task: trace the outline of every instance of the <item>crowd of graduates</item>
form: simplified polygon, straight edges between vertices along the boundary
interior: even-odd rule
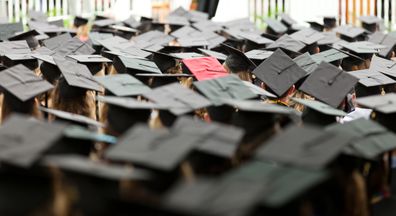
[[[76,16],[72,27],[65,27],[63,20],[49,21],[45,14],[31,10],[26,26],[21,23],[0,23],[0,95],[1,115],[0,140],[0,215],[37,216],[163,215],[254,216],[258,215],[341,216],[375,216],[396,215],[396,181],[393,158],[396,142],[396,65],[395,57],[396,34],[383,32],[380,18],[372,16],[361,17],[359,26],[338,26],[335,17],[324,17],[322,22],[308,22],[311,27],[305,27],[286,14],[280,15],[278,19],[266,19],[267,29],[261,30],[247,18],[221,23],[212,22],[206,13],[177,8],[163,20],[134,16],[122,21],[103,16],[88,17]]]

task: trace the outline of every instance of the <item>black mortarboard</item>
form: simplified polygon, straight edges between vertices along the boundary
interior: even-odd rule
[[[353,71],[348,73],[358,78],[359,80],[358,84],[355,88],[356,96],[358,97],[362,97],[366,96],[383,94],[387,92],[393,92],[395,88],[396,81],[378,71],[370,70],[360,70],[356,71]]]
[[[293,59],[294,62],[300,67],[304,70],[305,70],[307,75],[311,74],[318,66],[318,63],[312,58],[312,54],[311,56],[308,52],[303,54],[302,54]]]
[[[152,53],[152,59],[153,61],[158,67],[160,69],[162,73],[168,73],[168,70],[171,68],[175,67],[177,64],[176,58],[170,54],[160,52],[150,51],[148,51]]]
[[[293,25],[297,23],[294,19],[293,19],[287,14],[282,14],[280,15],[281,19],[281,22],[285,25],[290,28]]]
[[[385,46],[385,48],[382,48],[378,54],[380,56],[384,58],[390,58],[392,53],[392,52],[396,46],[396,37],[394,37],[388,34],[386,35],[380,32],[375,32],[375,33],[371,35],[368,41],[373,43],[380,44]]]
[[[304,123],[314,125],[323,126],[328,125],[334,123],[336,123],[336,117],[343,117],[347,115],[344,111],[336,109],[330,106],[319,101],[313,100],[309,100],[297,98],[292,98],[293,101],[300,104],[304,105],[305,108],[302,114],[302,119]]]
[[[170,84],[156,88],[151,91],[143,94],[143,96],[153,101],[162,106],[169,107],[170,112],[177,116],[192,112],[195,110],[207,107],[211,105],[212,103],[204,97],[198,94],[192,90],[185,87],[178,83]]]
[[[228,40],[224,37],[220,35],[213,32],[207,31],[206,31],[202,33],[201,38],[207,41],[208,45],[207,44],[207,49],[213,49],[217,47],[222,43]]]
[[[158,74],[162,73],[161,71],[155,63],[151,61],[145,59],[126,57],[123,56],[119,56],[114,59],[113,64],[118,73],[127,73],[131,75],[134,75],[138,73],[158,73]]]
[[[359,56],[365,59],[370,58],[371,58],[372,54],[379,53],[381,49],[385,48],[385,46],[379,44],[375,44],[367,41],[358,41],[360,42],[355,42],[349,43],[342,45],[344,48]]]
[[[379,25],[382,21],[379,17],[375,16],[362,16],[358,18],[362,23],[362,27],[368,31],[371,32],[376,32],[379,27]]]
[[[363,29],[358,27],[348,26],[340,26],[336,28],[333,30],[339,34],[340,34],[340,38],[349,42],[357,41],[361,41],[365,39],[365,37],[366,31]]]
[[[206,20],[202,20],[204,21],[197,22],[192,24],[193,27],[201,31],[209,31],[213,32],[222,30],[222,26],[219,24],[212,21]]]
[[[56,63],[67,83],[70,86],[88,90],[101,91],[101,87],[97,84],[88,68],[84,65],[62,58],[57,57],[53,59]]]
[[[310,28],[305,28],[290,35],[290,37],[294,39],[302,42],[307,45],[311,45],[316,43],[324,37],[322,33]]]
[[[35,36],[40,35],[36,30],[32,30],[30,31],[24,32],[13,36],[8,38],[8,40],[12,41],[25,40],[27,40],[26,41],[31,49],[34,49],[38,47],[39,45],[39,43]]]
[[[322,62],[317,68],[305,81],[299,89],[304,92],[329,105],[335,108],[339,107],[346,96],[353,88],[358,81],[358,79],[340,69],[335,66],[325,62]]]
[[[80,26],[88,24],[88,20],[89,22],[88,18],[85,18],[80,16],[76,16],[74,19],[73,23],[75,27],[80,27]]]
[[[69,125],[64,131],[64,136],[65,138],[83,140],[85,141],[102,142],[110,144],[116,144],[117,140],[117,138],[113,136],[101,133],[99,133],[88,128],[83,127],[78,125]]]
[[[95,32],[91,32],[89,35],[89,37],[92,43],[93,48],[96,50],[96,53],[100,53],[101,50],[103,46],[102,45],[100,42],[102,40],[103,40],[114,37],[113,36],[113,34],[109,33],[103,33]]]
[[[247,30],[257,29],[255,23],[251,22],[250,19],[251,18],[239,18],[241,19],[237,19],[229,21],[228,21],[222,24],[225,27],[229,29]]]
[[[80,173],[84,175],[93,176],[93,177],[106,179],[119,181],[124,180],[135,180],[144,181],[149,180],[151,176],[149,172],[141,169],[137,169],[132,171],[129,170],[124,166],[113,164],[103,163],[94,161],[82,156],[69,154],[70,155],[53,155],[44,157],[42,163],[48,165],[52,167],[57,167],[63,170],[76,173]]]
[[[129,40],[131,37],[136,35],[139,31],[139,30],[122,25],[111,25],[109,28],[113,30],[115,35],[118,35]]]
[[[270,44],[266,49],[273,50],[280,48],[288,52],[292,51],[291,52],[291,54],[295,55],[296,54],[300,54],[298,53],[306,47],[306,45],[305,44],[292,38],[288,35],[284,35],[281,37],[272,44]]]
[[[11,115],[2,126],[0,130],[1,143],[0,144],[1,148],[0,159],[2,162],[16,166],[28,168],[35,164],[42,156],[47,151],[61,138],[65,126],[54,123],[51,124],[27,118],[26,116],[16,115]]]
[[[396,77],[396,62],[395,62],[391,60],[385,59],[374,55],[371,60],[370,69],[370,71],[382,73],[395,79]]]
[[[287,91],[291,87],[306,75],[306,72],[295,63],[290,57],[285,54],[282,50],[278,49],[267,59],[254,70],[253,74],[262,81],[279,97],[283,96]]]
[[[251,141],[256,139],[256,137],[274,127],[275,123],[279,121],[284,117],[290,117],[296,113],[293,109],[281,105],[265,103],[261,101],[257,100],[240,100],[228,99],[223,102],[237,111],[233,113],[231,124],[244,129],[245,131],[245,135],[243,139],[243,143],[248,143]]]
[[[215,58],[221,62],[224,62],[226,60],[227,56],[225,54],[211,50],[208,50],[199,48],[198,50],[204,54],[204,55],[209,56],[215,57]]]
[[[142,25],[141,24],[141,23],[135,19],[133,15],[132,14],[129,18],[121,22],[123,23],[123,24],[132,28],[137,28]]]
[[[384,127],[374,121],[361,118],[353,121],[342,124],[338,124],[330,125],[326,130],[334,132],[339,132],[346,133],[354,138],[350,140],[349,145],[343,149],[343,153],[352,156],[369,160],[375,160],[379,156],[384,153],[388,152],[396,148],[395,142],[393,141],[396,137],[396,135],[388,130]]]
[[[133,98],[122,97],[106,96],[98,96],[97,99],[99,101],[105,103],[109,105],[107,113],[107,124],[111,131],[117,134],[122,134],[126,131],[131,127],[137,123],[147,123],[150,117],[150,115],[153,109],[164,109],[164,106],[149,102],[145,101],[139,101]]]
[[[133,38],[131,39],[135,42],[138,43],[143,42],[147,42],[151,44],[166,45],[170,42],[174,40],[175,39],[171,36],[159,31],[149,31],[151,32],[147,32]]]
[[[255,48],[260,48],[257,46],[262,45],[260,46],[265,46],[269,44],[272,44],[274,41],[263,36],[259,34],[248,32],[241,32],[239,35],[243,38],[254,44],[252,46]]]
[[[174,171],[177,167],[194,148],[200,138],[198,137],[192,137],[186,134],[180,133],[170,133],[166,130],[150,130],[147,126],[138,125],[127,131],[119,140],[118,144],[111,147],[105,152],[105,157],[114,161],[119,161],[130,162],[135,165],[147,168],[164,172]]]
[[[71,123],[80,125],[85,126],[100,128],[104,127],[104,124],[101,123],[91,118],[85,116],[67,112],[59,110],[52,109],[41,107],[39,107],[39,110],[43,112],[47,113],[54,116],[56,120],[60,121],[61,120],[67,122],[71,122]]]
[[[340,132],[336,133],[322,130],[324,129],[308,126],[301,127],[293,126],[286,129],[286,130],[272,138],[259,149],[257,151],[256,157],[261,160],[275,162],[287,165],[291,165],[311,169],[321,169],[331,164],[341,153],[350,141],[352,137],[346,134]]]
[[[324,62],[335,64],[333,65],[338,66],[341,64],[341,60],[346,59],[344,58],[350,57],[346,54],[336,49],[330,49],[313,55],[311,56],[314,61],[318,64],[319,64],[323,61]]]
[[[188,59],[195,58],[199,58],[204,57],[203,55],[195,52],[186,52],[182,53],[171,53],[170,55],[179,60]]]
[[[20,64],[15,66],[14,66],[5,70],[0,73],[0,86],[19,100],[23,102],[28,100],[32,98],[53,88],[51,84],[39,77],[34,74],[34,72],[24,66]]]
[[[66,57],[69,57],[75,60],[79,63],[86,65],[92,74],[94,75],[103,69],[103,64],[106,63],[111,63],[112,61],[100,55],[70,55]]]
[[[336,32],[322,32],[323,38],[318,41],[317,42],[318,45],[320,49],[320,51],[324,51],[330,48],[329,46],[333,45],[335,43],[339,42],[341,39],[338,37],[337,36]]]
[[[26,41],[3,41],[5,42],[0,42],[0,56],[2,56],[6,54],[27,54],[31,53],[31,51]]]
[[[270,57],[273,53],[272,51],[256,49],[254,49],[249,51],[243,54],[247,55],[245,56],[251,60],[257,65],[261,64],[263,61]]]
[[[241,68],[246,68],[243,70],[239,70],[242,71],[250,71],[255,70],[253,69],[257,67],[254,63],[254,62],[249,59],[244,53],[239,50],[227,45],[223,43],[222,46],[228,53],[229,54],[227,58],[234,58],[239,59],[239,63]],[[227,65],[227,61],[226,59],[226,63]]]
[[[172,32],[171,35],[172,36],[177,38],[192,37],[199,37],[202,33],[202,32],[196,29],[191,27],[192,26],[185,26],[177,30]]]
[[[0,24],[0,41],[3,41],[15,35],[16,33],[24,31],[23,30],[23,26],[22,22],[17,22],[19,23],[10,23]]]
[[[62,44],[62,46],[60,46],[54,50],[58,56],[60,56],[64,57],[68,55],[89,55],[95,52],[95,50],[89,45],[88,44],[81,41],[76,37],[73,38]]]
[[[239,143],[244,133],[242,129],[232,126],[216,123],[214,122],[210,124],[200,120],[187,117],[180,117],[174,124],[171,131],[177,131],[177,133],[181,133],[186,134],[190,136],[198,136],[202,138],[199,145],[196,146],[196,149],[200,152],[220,157],[231,158],[236,152]]]
[[[99,83],[116,96],[122,97],[127,96],[133,96],[140,95],[149,91],[151,91],[151,89],[140,81],[134,77],[127,74],[115,74],[117,75],[102,76],[98,77],[94,77],[97,82]]]
[[[50,55],[32,54],[32,57],[37,58],[37,59],[42,61],[42,63],[40,65],[40,71],[42,74],[44,79],[53,84],[58,80],[61,74],[61,72],[55,62],[52,56]]]
[[[51,50],[54,50],[61,46],[73,38],[72,37],[69,33],[64,33],[66,34],[62,34],[49,39],[45,40],[42,42],[44,46]]]
[[[209,99],[216,105],[221,105],[224,99],[234,99],[243,100],[255,98],[258,96],[252,92],[236,75],[230,75],[228,76],[222,77],[214,79],[204,80],[205,81],[194,82],[193,84],[198,90],[202,94]]]
[[[336,27],[337,25],[337,18],[333,16],[327,16],[323,17],[323,23],[325,27],[326,28],[331,29]]]
[[[322,22],[314,21],[309,21],[306,23],[310,24],[310,28],[319,32],[323,32],[325,27],[323,23]]]
[[[271,19],[267,19],[266,22],[268,26],[267,27],[267,32],[270,34],[277,35],[281,35],[287,32],[288,29],[287,28],[283,23],[277,20]]]
[[[96,20],[92,23],[93,28],[96,29],[94,28],[99,28],[99,29],[107,27],[111,25],[113,25],[119,23],[119,22],[113,19],[107,18],[106,19]]]
[[[14,66],[18,64],[22,64],[27,67],[31,70],[38,68],[38,63],[37,59],[34,58],[30,55],[32,54],[6,54],[3,58],[3,64],[8,67],[10,67]]]

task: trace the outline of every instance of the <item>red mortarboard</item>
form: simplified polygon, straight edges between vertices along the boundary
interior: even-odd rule
[[[201,57],[199,58],[194,58],[186,59],[182,60],[183,63],[188,69],[196,78],[199,81],[217,78],[222,77],[229,75],[229,73],[228,73],[217,59],[213,57]]]

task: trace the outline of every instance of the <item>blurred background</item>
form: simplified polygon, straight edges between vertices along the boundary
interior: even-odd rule
[[[4,22],[9,21],[13,22],[24,21],[27,11],[32,10],[43,11],[55,19],[59,19],[59,17],[66,19],[75,15],[79,15],[90,16],[94,14],[104,14],[120,20],[126,19],[132,14],[136,16],[142,16],[158,18],[165,17],[169,11],[181,6],[187,9],[195,9],[199,7],[202,2],[210,3],[214,1],[218,4],[213,19],[215,21],[228,21],[233,19],[249,17],[253,21],[260,27],[264,27],[264,20],[269,17],[275,17],[284,12],[290,14],[293,18],[301,23],[305,21],[316,21],[320,20],[325,16],[336,16],[341,24],[349,23],[353,24],[357,22],[357,18],[362,15],[376,15],[383,18],[385,26],[390,30],[395,29],[396,13],[396,0],[0,0],[0,21]]]

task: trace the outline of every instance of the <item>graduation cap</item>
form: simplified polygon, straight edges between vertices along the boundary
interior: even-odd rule
[[[88,117],[76,114],[63,111],[59,110],[51,109],[43,107],[39,107],[39,110],[43,112],[47,113],[54,116],[57,121],[61,120],[67,122],[72,122],[70,123],[86,126],[100,128],[105,127],[105,125]]]
[[[216,78],[230,75],[228,73],[215,57],[202,57],[202,58],[198,58],[186,59],[182,60],[182,62],[188,69],[194,75],[198,81]]]
[[[267,46],[268,44],[272,44],[274,41],[263,36],[259,34],[248,32],[241,32],[239,35],[243,38],[247,40],[249,42],[253,44],[251,46],[255,48],[260,48],[257,46]]]
[[[185,52],[183,53],[171,53],[170,55],[179,60],[195,58],[197,58],[206,57],[201,54],[194,52]]]
[[[260,65],[263,61],[269,58],[273,53],[273,51],[263,50],[258,49],[254,49],[244,53],[246,56],[246,57],[253,61],[256,65]]]
[[[0,24],[0,41],[3,41],[15,35],[16,33],[24,31],[23,30],[23,26],[22,22],[17,22],[19,23],[8,23]]]
[[[147,42],[151,44],[164,45],[170,44],[168,43],[174,40],[174,38],[173,37],[162,32],[154,30],[155,31],[150,31],[137,36],[131,39],[136,43],[138,44],[141,42]]]
[[[270,34],[277,35],[281,35],[287,32],[288,29],[287,28],[283,23],[277,20],[273,19],[268,19],[266,20],[267,26],[267,32]]]
[[[312,73],[318,66],[319,64],[314,59],[312,55],[311,56],[308,52],[301,55],[300,55],[293,59],[294,62],[301,68],[306,71],[306,75],[308,75]]]
[[[190,26],[185,26],[177,30],[172,32],[170,35],[177,38],[192,37],[199,37],[202,33],[202,32]]]
[[[348,73],[358,78],[359,80],[358,84],[355,88],[356,95],[357,97],[361,97],[373,95],[385,94],[387,92],[393,92],[393,91],[395,87],[396,81],[389,77],[377,71],[369,70],[360,70],[351,72]]]
[[[331,106],[335,108],[339,107],[342,102],[346,96],[353,88],[358,81],[358,79],[351,75],[341,70],[335,66],[325,62],[322,62],[317,68],[305,81],[298,90],[300,90]]]
[[[337,25],[337,18],[333,16],[326,16],[324,17],[323,18],[323,23],[325,28],[331,29],[336,27]]]
[[[102,33],[96,32],[92,32],[89,34],[89,38],[92,44],[92,47],[97,51],[94,53],[99,54],[103,47],[100,41],[103,40],[114,37],[113,36],[113,34],[109,33]]]
[[[94,77],[95,80],[116,96],[122,97],[129,96],[133,96],[140,95],[149,91],[151,91],[151,89],[140,81],[134,77],[127,74],[118,74],[114,75],[110,75],[106,76]]]
[[[314,30],[319,32],[323,32],[325,28],[324,24],[322,23],[324,22],[316,21],[307,21],[307,22],[310,26],[310,28]]]
[[[306,47],[306,45],[305,44],[299,41],[292,38],[288,35],[284,35],[282,36],[272,44],[269,45],[266,49],[270,50],[274,50],[280,48],[288,52],[291,52],[291,56],[292,55],[300,54],[298,53]]]
[[[371,57],[371,55],[375,53],[379,53],[381,49],[385,48],[385,46],[379,44],[375,44],[367,41],[361,41],[359,42],[355,42],[349,43],[342,45],[344,48],[359,56],[365,58],[365,56],[369,56],[370,59]]]
[[[211,105],[212,103],[204,97],[198,94],[192,90],[185,87],[178,83],[174,83],[156,88],[149,92],[142,95],[152,101],[158,104],[169,108],[170,112],[175,115],[178,116],[192,112],[195,110],[207,107]]]
[[[236,75],[229,75],[223,77],[201,81],[195,82],[193,84],[197,89],[201,93],[210,100],[216,105],[221,105],[224,99],[234,99],[243,100],[255,98],[258,96],[252,92]]]
[[[226,59],[228,57],[224,54],[220,52],[218,52],[211,50],[203,49],[199,48],[198,50],[203,54],[207,56],[211,56],[216,58],[219,62],[224,62]]]
[[[341,132],[336,133],[334,132],[325,131],[321,128],[309,126],[300,127],[296,126],[291,126],[272,138],[260,148],[256,151],[256,158],[260,160],[280,163],[286,165],[290,165],[314,170],[321,169],[328,166],[333,162],[334,162],[353,137]]]
[[[86,18],[80,16],[76,16],[74,19],[73,23],[76,28],[77,26],[77,28],[84,25],[88,24],[88,21],[90,21]]]
[[[101,133],[96,132],[81,126],[76,125],[72,125],[67,127],[64,131],[64,137],[71,139],[75,139],[87,141],[98,142],[102,142],[110,144],[116,144],[117,140],[117,138],[113,136]]]
[[[343,111],[338,109],[336,109],[326,104],[319,101],[313,100],[309,100],[297,98],[292,98],[293,101],[297,103],[301,104],[305,106],[305,110],[303,111],[302,118],[303,122],[307,124],[322,126],[327,125],[334,123],[336,123],[336,117],[343,117],[347,115],[348,114]]]
[[[152,51],[147,51],[152,54],[151,57],[152,61],[156,64],[161,71],[162,73],[166,73],[170,72],[168,70],[176,66],[178,62],[175,56],[173,56],[170,54],[160,52]]]
[[[368,31],[371,32],[375,32],[379,28],[379,24],[382,22],[381,18],[380,18],[376,16],[363,16],[359,17],[359,19],[362,23],[362,27]]]
[[[366,32],[364,29],[358,27],[350,26],[340,26],[336,28],[333,30],[339,34],[341,39],[344,40],[349,41],[347,42],[361,41],[365,40],[365,36]]]
[[[111,130],[117,134],[122,134],[126,131],[131,127],[137,123],[146,123],[150,117],[151,111],[154,109],[158,109],[160,110],[168,108],[162,105],[144,101],[138,101],[137,99],[124,97],[104,96],[98,96],[97,99],[99,101],[108,104],[109,106],[107,114],[107,122],[108,126]]]
[[[379,50],[381,51],[377,54],[380,56],[384,58],[390,58],[393,51],[396,45],[396,37],[394,37],[388,34],[386,35],[380,32],[375,32],[375,33],[371,35],[368,41],[376,44],[380,44],[385,46],[386,47]]]
[[[55,49],[54,50],[58,56],[65,57],[68,55],[89,55],[94,53],[95,51],[91,46],[86,43],[80,41],[77,37],[73,37],[73,38],[62,44],[62,45]]]
[[[154,62],[148,60],[137,58],[126,57],[122,56],[119,56],[114,59],[113,64],[118,73],[127,73],[133,75],[134,75],[138,73],[155,73],[160,74],[162,73],[158,67]]]
[[[198,38],[180,38],[176,41],[178,41],[178,45],[174,47],[191,48],[204,48],[208,46],[209,44],[207,40],[206,39]]]
[[[270,92],[269,92],[262,88],[248,81],[243,81],[243,82],[251,91],[257,95],[258,95],[265,98],[277,98],[277,96]]]
[[[99,28],[99,29],[107,27],[111,25],[113,25],[118,23],[120,22],[110,18],[107,18],[105,19],[95,20],[92,24],[93,28]]]
[[[132,171],[129,170],[124,166],[93,161],[86,157],[71,154],[65,155],[59,154],[61,155],[54,155],[44,156],[42,164],[47,165],[53,167],[57,167],[64,171],[66,171],[94,177],[97,178],[119,181],[124,180],[147,181],[151,178],[151,174],[147,171],[140,169],[135,169]]]
[[[394,122],[396,118],[396,114],[395,116],[396,110],[394,105],[396,102],[396,94],[394,93],[387,93],[389,94],[381,95],[376,95],[360,98],[357,99],[357,103],[361,106],[363,107],[372,109],[373,111],[370,118],[378,122],[386,127],[390,130],[394,132],[395,132]]]
[[[296,113],[293,109],[281,105],[265,103],[261,101],[257,100],[244,100],[228,99],[224,99],[223,103],[238,111],[232,114],[231,124],[238,127],[245,129],[245,135],[242,140],[242,143],[248,143],[253,140],[258,136],[269,129],[272,129],[276,122],[280,121],[284,117],[290,117]]]
[[[237,49],[234,48],[223,43],[222,46],[228,53],[229,54],[225,62],[228,67],[235,73],[235,72],[246,71],[250,71],[254,70],[257,66],[242,52]]]
[[[19,100],[24,102],[40,94],[52,89],[54,87],[50,83],[35,75],[34,72],[27,68],[21,64],[14,66],[2,71],[0,74],[0,86]]]
[[[118,35],[129,40],[131,37],[136,35],[139,31],[139,30],[122,25],[111,25],[110,28],[111,29],[115,30],[115,35]]]
[[[20,64],[22,64],[27,67],[31,70],[38,68],[38,61],[29,54],[6,54],[3,58],[3,64],[8,67],[11,67]]]
[[[331,125],[325,129],[332,132],[340,132],[348,134],[353,137],[347,146],[343,149],[343,153],[347,155],[359,158],[370,160],[378,160],[380,155],[393,150],[396,148],[396,144],[392,141],[396,138],[396,135],[392,132],[391,132],[381,125],[371,120],[367,120],[362,118],[353,121],[342,124],[337,124]]]
[[[317,43],[321,51],[324,51],[330,48],[328,47],[331,46],[335,43],[339,42],[341,39],[337,36],[336,32],[332,32],[334,31],[330,32],[322,32],[322,36],[324,37],[317,41]]]
[[[258,201],[260,206],[270,208],[273,212],[276,209],[282,211],[281,209],[287,208],[289,211],[291,206],[289,204],[296,200],[304,199],[304,198],[324,182],[330,178],[330,172],[323,170],[308,170],[304,168],[299,168],[292,166],[285,166],[278,164],[268,163],[260,161],[251,161],[237,169],[232,171],[224,177],[226,181],[237,181],[256,182],[265,185],[264,190],[259,197]],[[277,193],[277,197],[273,195]]]
[[[9,41],[13,41],[26,40],[26,41],[31,49],[34,49],[38,47],[39,45],[39,43],[36,37],[35,36],[41,35],[35,30],[29,30],[31,31],[24,32],[13,36],[8,38]]]
[[[26,41],[3,41],[5,42],[0,42],[0,56],[4,56],[6,54],[27,54],[31,53],[31,51]]]
[[[169,16],[162,20],[158,21],[153,21],[152,24],[155,25],[169,25],[169,26],[172,32],[184,26],[190,25],[189,19],[183,16],[171,15],[169,15]]]
[[[390,60],[379,57],[374,55],[371,60],[370,69],[370,71],[377,72],[384,74],[392,78],[396,78],[396,71],[395,62]]]
[[[283,24],[289,28],[295,24],[297,24],[297,22],[287,14],[282,14],[280,15],[282,24]]]
[[[201,20],[203,21],[196,22],[192,24],[193,27],[201,31],[207,31],[214,32],[219,31],[223,29],[221,25],[212,21],[208,20]]]
[[[200,36],[202,39],[207,41],[208,45],[207,44],[207,49],[213,49],[217,47],[221,44],[228,40],[224,37],[220,35],[213,32],[208,31],[204,31],[206,32],[203,32],[201,36]]]
[[[310,28],[305,28],[290,35],[290,37],[294,39],[302,42],[307,45],[312,45],[316,43],[324,37],[322,33]]]
[[[63,58],[55,57],[54,60],[66,81],[69,86],[75,87],[83,89],[97,91],[101,91],[101,88],[97,83],[89,70],[86,66]]]
[[[118,144],[108,148],[105,153],[105,157],[114,161],[125,162],[130,162],[137,166],[138,166],[162,172],[170,172],[175,170],[178,166],[188,155],[192,151],[200,137],[192,137],[182,133],[170,133],[166,130],[150,130],[147,126],[137,125],[126,132],[125,135],[120,138]]]
[[[342,60],[349,57],[347,54],[336,49],[330,49],[313,55],[311,56],[314,61],[318,64],[319,64],[322,62],[332,63],[336,66],[338,66],[341,64],[341,60]]]
[[[301,68],[289,57],[282,51],[278,49],[267,59],[254,70],[253,74],[262,81],[279,97],[283,96],[287,91],[291,87],[298,81],[303,78],[307,73]]]
[[[40,65],[40,71],[43,76],[43,78],[52,84],[56,84],[54,83],[60,78],[61,74],[61,72],[58,67],[52,55],[40,54],[32,54],[31,56],[43,62]]]
[[[195,119],[188,117],[180,117],[174,124],[172,127],[172,131],[176,131],[179,133],[187,134],[191,136],[198,136],[202,138],[199,145],[196,146],[196,150],[203,153],[223,158],[231,158],[236,152],[239,143],[244,133],[242,129],[232,126],[213,122],[209,124],[203,121]]]
[[[67,57],[71,58],[75,60],[79,63],[86,65],[92,74],[94,75],[103,69],[103,64],[106,63],[111,63],[112,61],[100,55],[68,55]]]
[[[11,115],[3,124],[0,130],[0,134],[1,140],[0,145],[2,150],[0,154],[0,161],[9,164],[20,167],[28,168],[35,164],[61,137],[64,129],[64,125],[53,123],[51,124],[27,118],[26,116],[18,115]]]
[[[135,19],[133,15],[132,14],[129,18],[121,22],[123,23],[123,24],[132,28],[136,28],[135,29],[141,26],[141,23]]]
[[[55,50],[66,43],[70,40],[72,39],[72,37],[69,33],[65,33],[48,39],[42,42],[44,46],[51,50]]]

